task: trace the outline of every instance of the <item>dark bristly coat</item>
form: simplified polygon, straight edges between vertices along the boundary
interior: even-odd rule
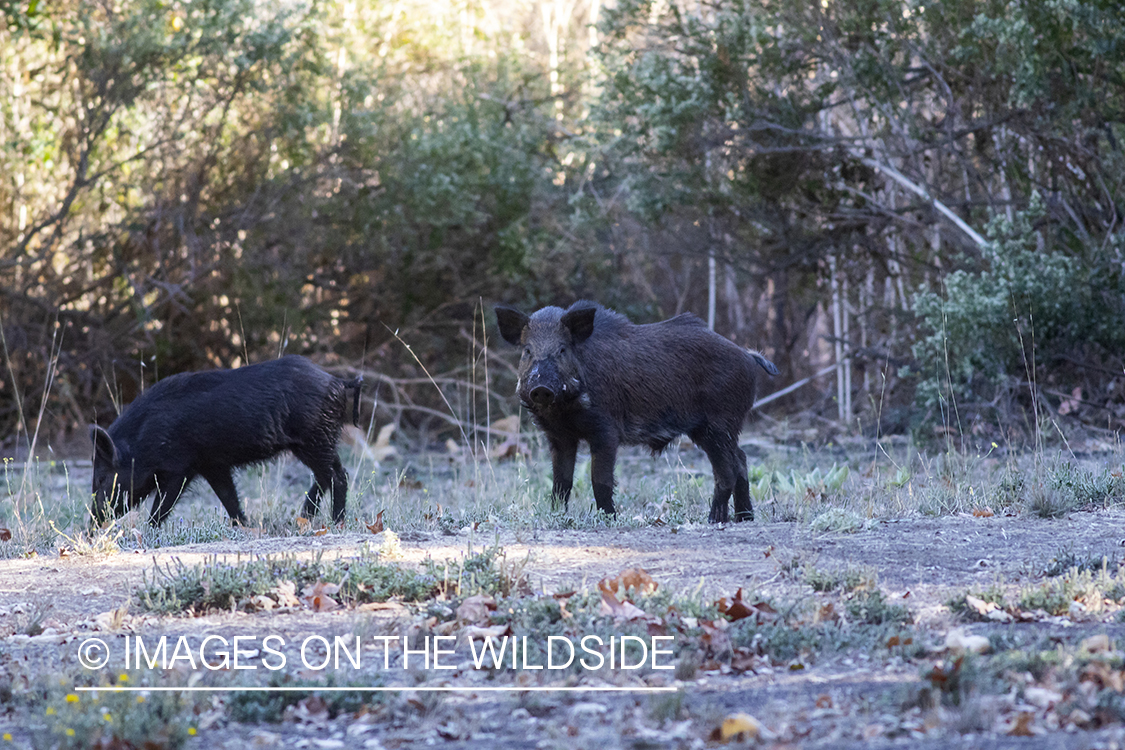
[[[568,308],[544,307],[530,316],[502,305],[495,308],[502,338],[522,348],[517,395],[546,435],[553,460],[553,496],[566,503],[571,492],[577,447],[582,439],[590,445],[592,484],[597,508],[613,514],[613,472],[619,445],[646,445],[656,454],[683,433],[706,452],[712,465],[715,483],[709,521],[726,522],[729,517],[728,500],[734,495],[735,521],[753,520],[745,455],[737,444],[742,425],[754,402],[763,373],[776,376],[777,368],[759,353],[744,349],[711,330],[695,315],[685,314],[659,323],[635,325],[624,316],[590,302],[580,301]]]
[[[264,461],[287,450],[311,469],[316,479],[306,495],[301,516],[311,518],[318,512],[321,493],[332,488],[334,522],[343,521],[348,480],[336,448],[347,413],[347,390],[354,389],[353,422],[357,421],[362,378],[344,380],[328,373],[301,356],[293,355],[236,369],[183,373],[160,380],[135,400],[107,430],[92,424],[90,431],[94,446],[93,521],[100,525],[140,504],[149,495],[155,493],[149,521],[157,526],[166,519],[179,497],[196,476],[202,476],[210,485],[233,520],[247,524],[232,477],[232,469]]]

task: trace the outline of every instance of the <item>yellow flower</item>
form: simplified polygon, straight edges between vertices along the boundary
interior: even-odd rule
[[[52,707],[47,707],[46,712],[45,710],[45,715],[50,716],[55,715],[56,713],[55,709]]]
[[[5,733],[2,735],[2,739],[7,742],[9,742],[13,741],[13,736],[9,733]]]
[[[68,728],[65,730],[65,734],[69,737],[71,737],[75,736],[75,732],[73,728]]]
[[[66,703],[77,703],[81,701],[78,695],[74,693],[71,693],[66,695]]]
[[[139,704],[145,702],[145,697],[142,695],[138,695],[135,701]]]
[[[191,736],[195,736],[197,732],[195,728],[193,727],[189,727],[188,731],[188,735]]]
[[[128,682],[128,677],[126,674],[122,673],[118,678],[118,682],[124,683]]]

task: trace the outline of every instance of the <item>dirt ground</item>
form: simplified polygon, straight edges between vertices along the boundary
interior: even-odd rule
[[[903,709],[919,686],[921,664],[898,658],[872,660],[864,653],[844,653],[795,671],[767,667],[737,676],[702,672],[681,686],[686,721],[660,720],[660,701],[669,697],[642,693],[396,694],[383,715],[332,719],[303,705],[306,714],[280,724],[229,724],[218,710],[200,718],[200,734],[188,747],[290,746],[295,747],[401,747],[421,744],[463,748],[526,747],[699,747],[727,715],[745,711],[765,725],[759,739],[767,745],[785,738],[788,746],[1041,747],[1125,747],[1122,731],[1048,732],[1029,737],[928,731],[943,718]],[[822,570],[862,567],[877,571],[879,584],[895,603],[908,605],[918,625],[938,639],[958,624],[944,604],[954,593],[998,583],[1010,587],[1042,579],[1042,571],[1062,549],[1086,558],[1103,555],[1118,561],[1125,538],[1125,511],[1074,512],[1061,519],[955,516],[876,522],[856,533],[817,533],[794,523],[746,523],[738,525],[500,533],[508,561],[527,559],[525,570],[535,591],[593,589],[598,580],[638,566],[644,569],[662,586],[716,598],[744,589],[784,600],[810,596],[810,588],[787,571],[808,563]],[[395,633],[408,625],[405,611],[356,612],[212,613],[195,618],[128,614],[114,622],[111,612],[128,605],[132,592],[156,564],[201,562],[281,553],[353,556],[372,536],[329,532],[326,536],[211,543],[101,556],[0,560],[0,667],[25,673],[75,671],[77,648],[85,638],[97,635],[116,645],[126,634],[217,635],[277,633],[292,642],[310,633]],[[473,543],[477,550],[498,539],[410,531],[400,537],[405,562],[458,557]],[[463,664],[437,684],[467,687],[481,683]],[[11,732],[17,747],[32,740],[28,730],[2,715],[0,732]],[[1122,626],[1090,620],[1072,627],[1121,638]],[[48,630],[33,638],[15,633],[37,612]],[[647,686],[677,685],[670,674],[647,680]],[[1059,627],[1052,624],[981,626],[971,629]]]

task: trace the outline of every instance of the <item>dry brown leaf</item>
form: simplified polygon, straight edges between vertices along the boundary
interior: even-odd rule
[[[382,461],[398,455],[397,449],[390,445],[390,439],[396,428],[395,423],[390,423],[380,428],[374,446],[372,446],[372,451],[376,460],[381,462]]]
[[[356,607],[356,611],[395,611],[404,612],[408,611],[406,607],[401,602],[389,601],[384,602],[369,602]]]
[[[269,593],[274,595],[280,606],[287,607],[297,607],[301,606],[301,601],[296,595],[295,582],[288,580],[281,580]]]
[[[990,508],[986,507],[979,507],[972,510],[972,515],[979,518],[986,517],[993,517],[995,514]]]
[[[478,640],[488,638],[500,638],[506,636],[511,635],[510,625],[506,624],[496,625],[497,626],[486,627],[470,626],[465,628],[464,633],[469,640]]]
[[[723,721],[721,725],[712,732],[710,737],[711,741],[726,742],[734,741],[743,742],[756,739],[761,731],[761,725],[759,721],[748,714],[742,713],[737,713],[729,716]]]
[[[600,607],[600,614],[605,615],[611,615],[617,620],[622,620],[629,621],[633,620],[644,619],[648,616],[644,611],[637,607],[627,600],[623,602],[617,600],[614,595],[605,590],[601,590],[601,595],[602,599]]]
[[[740,587],[733,598],[729,600],[725,597],[721,598],[715,603],[720,613],[725,615],[732,621],[737,621],[755,614],[755,610],[744,602],[742,598],[743,594],[742,588]]]
[[[327,526],[325,526],[313,532],[313,537],[318,537],[326,535],[330,532]]]
[[[268,611],[277,607],[279,604],[269,597],[264,595],[255,595],[250,598],[248,602],[248,609],[259,611]]]
[[[375,521],[371,524],[365,524],[371,533],[376,534],[383,532],[385,527],[384,528],[383,518],[384,510],[380,510],[377,514]]]
[[[1019,713],[1012,725],[1007,734],[1011,736],[1033,736],[1036,734],[1032,731],[1031,727],[1034,716],[1032,712],[1024,711]]]
[[[341,605],[330,596],[338,592],[339,588],[338,584],[330,584],[321,581],[306,587],[303,591],[303,600],[309,608],[316,612],[324,612],[336,609]]]
[[[300,516],[297,516],[296,523],[299,533],[306,533],[311,526],[311,522],[310,520]]]
[[[1113,669],[1103,662],[1092,662],[1081,672],[1080,682],[1093,682],[1102,689],[1111,689],[1118,693],[1125,692],[1125,675],[1122,671]]]
[[[487,623],[492,612],[496,610],[496,602],[492,596],[485,594],[478,594],[464,600],[457,608],[456,613],[457,619],[466,623],[475,624]]]
[[[725,632],[727,621],[723,620],[714,621],[700,620],[699,625],[703,632],[700,640],[707,648],[707,653],[711,656],[717,658],[733,651],[729,635]]]
[[[1000,608],[995,602],[985,601],[970,594],[966,594],[965,599],[966,604],[979,615],[986,616],[991,612]]]
[[[1083,649],[1091,653],[1108,652],[1114,650],[1113,645],[1107,634],[1099,634],[1082,640],[1080,646]]]
[[[642,568],[632,568],[624,571],[614,578],[603,578],[598,583],[599,590],[604,594],[609,594],[616,598],[624,599],[628,594],[629,589],[633,589],[638,594],[647,594],[657,591],[658,583]]]
[[[751,672],[756,672],[755,667],[759,661],[759,657],[752,653],[748,647],[739,647],[733,652],[731,663],[731,670],[736,673]]]
[[[1058,408],[1059,415],[1065,415],[1075,410],[1079,407],[1082,397],[1082,390],[1080,386],[1077,386],[1072,390],[1070,398],[1064,398],[1061,402]]]
[[[67,558],[71,556],[72,552],[71,548],[68,546],[63,546],[58,549],[58,558]]]
[[[957,628],[947,634],[945,645],[947,649],[956,654],[967,652],[982,654],[987,652],[990,648],[989,638],[983,636],[967,634],[963,629]]]
[[[925,673],[924,677],[930,681],[931,685],[939,690],[948,691],[952,686],[957,684],[957,682],[964,657],[960,656],[951,665],[947,665],[942,661],[937,661],[929,672]]]
[[[12,536],[11,532],[8,528],[0,527],[0,541],[7,541],[11,540]]]

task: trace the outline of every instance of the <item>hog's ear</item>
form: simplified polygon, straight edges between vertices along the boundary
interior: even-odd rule
[[[529,325],[529,317],[525,314],[516,309],[504,306],[495,306],[495,311],[501,334],[505,341],[518,347],[521,343],[522,332]]]
[[[569,311],[563,315],[560,321],[562,325],[570,330],[574,343],[579,343],[587,339],[593,332],[597,307],[583,307]]]
[[[109,433],[104,429],[97,425],[91,425],[89,430],[91,439],[94,446],[95,454],[95,458],[100,458],[108,462],[116,467],[118,455],[116,447]]]

